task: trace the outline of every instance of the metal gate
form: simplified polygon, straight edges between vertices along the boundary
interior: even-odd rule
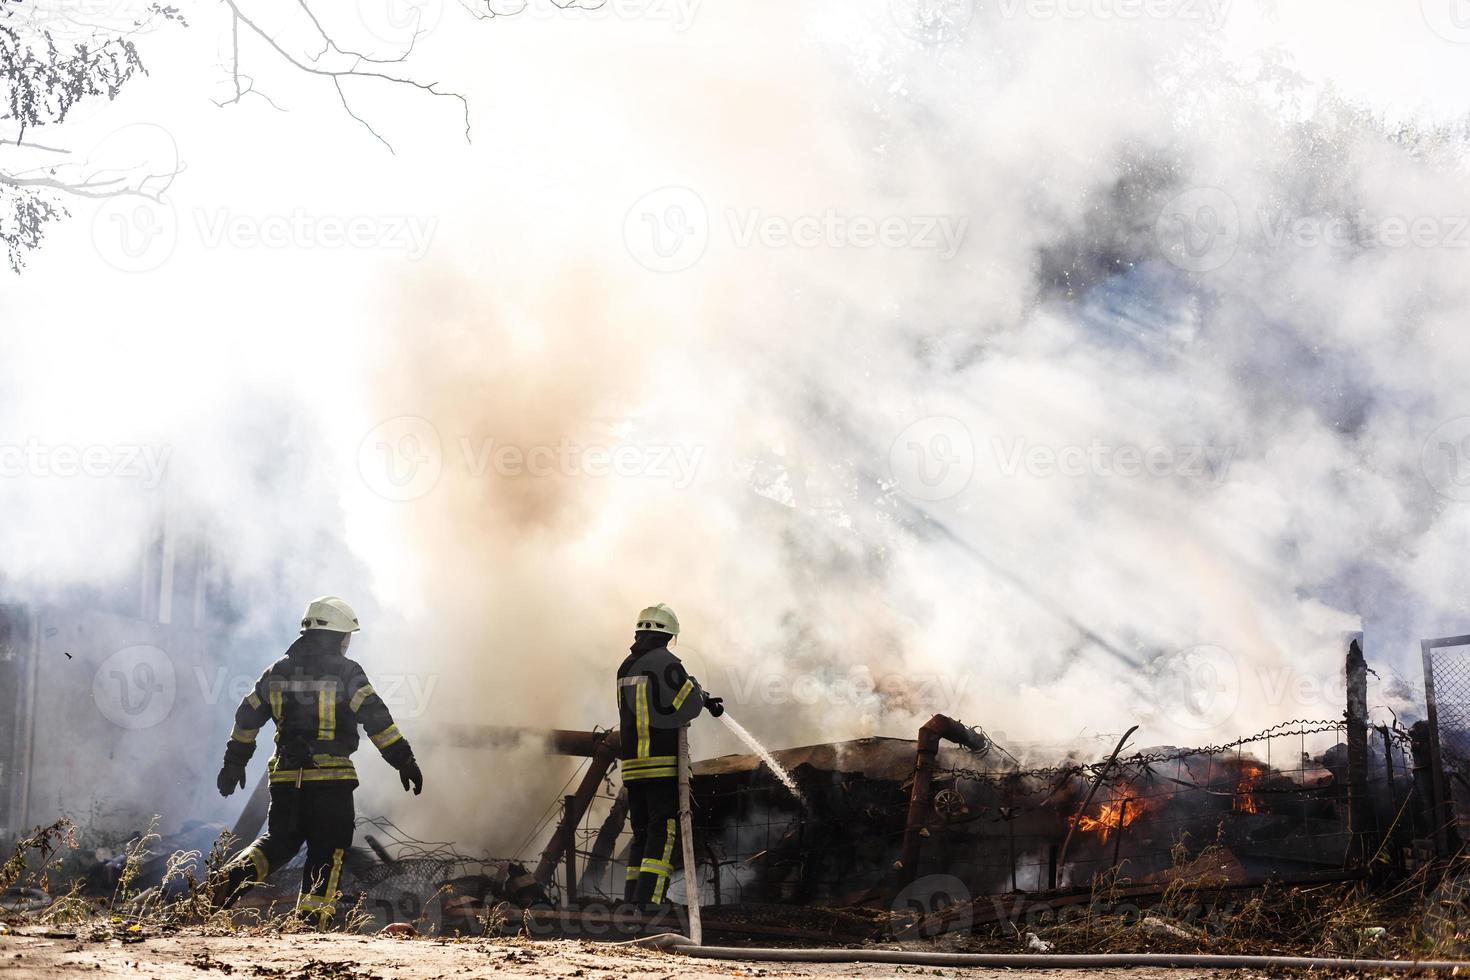
[[[1452,828],[1461,840],[1470,840],[1470,635],[1421,640],[1424,671],[1436,820],[1436,845],[1442,855],[1454,845],[1447,832]]]

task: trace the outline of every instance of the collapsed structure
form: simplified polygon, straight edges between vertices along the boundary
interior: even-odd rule
[[[1353,638],[1345,659],[1348,699],[1342,719],[1289,722],[1221,746],[1133,748],[1124,737],[1105,759],[1069,758],[1042,768],[1026,768],[994,747],[983,731],[938,714],[912,738],[866,738],[775,751],[773,755],[796,779],[802,799],[787,791],[755,755],[733,755],[695,763],[692,778],[697,882],[709,930],[741,934],[867,938],[892,926],[895,911],[915,930],[927,921],[978,923],[1033,908],[1087,900],[1100,877],[1123,883],[1131,896],[1156,895],[1181,882],[1227,890],[1265,883],[1338,881],[1409,870],[1458,848],[1450,779],[1464,779],[1463,764],[1440,739],[1435,716],[1410,728],[1368,725],[1362,640]],[[551,933],[600,933],[624,880],[624,802],[614,779],[617,732],[546,733],[547,752],[584,758],[580,782],[564,800],[537,862],[479,861],[450,853],[392,854],[372,834],[345,870],[343,891],[381,922],[414,921],[447,931],[481,931],[498,918],[520,928],[532,922]],[[455,744],[494,748],[524,734],[478,727],[451,732]],[[247,840],[264,807],[258,793],[235,832]],[[807,921],[816,907],[850,911],[814,926]],[[1308,739],[1334,743],[1313,755]],[[674,901],[682,901],[687,878],[674,886]]]

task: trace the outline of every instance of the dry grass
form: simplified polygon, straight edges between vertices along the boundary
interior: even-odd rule
[[[110,896],[84,895],[82,878],[74,875],[65,891],[57,895],[52,888],[68,852],[78,849],[76,826],[69,820],[61,820],[18,842],[12,854],[0,868],[0,893],[8,889],[33,889],[47,896],[47,907],[33,911],[14,911],[0,907],[0,922],[16,927],[39,926],[70,930],[94,940],[118,939],[124,942],[138,941],[150,933],[172,932],[187,928],[201,934],[276,934],[320,931],[317,924],[292,910],[273,915],[251,908],[226,910],[217,907],[213,897],[224,881],[224,869],[232,843],[228,834],[222,836],[205,856],[197,851],[177,851],[166,857],[161,883],[141,890],[136,887],[144,865],[154,857],[152,849],[160,841],[154,819],[146,831],[125,844],[120,875]],[[334,919],[327,931],[359,932],[372,918],[359,903]],[[203,877],[196,874],[202,859]]]
[[[1175,867],[1183,872],[1159,894],[1143,898],[1128,896],[1127,862],[1095,878],[1087,901],[1028,908],[1017,920],[981,925],[963,939],[952,933],[934,940],[948,948],[1014,952],[1027,949],[1029,932],[1061,953],[1112,952],[1169,952],[1306,955],[1342,958],[1470,959],[1470,855],[1394,877],[1376,854],[1367,879],[1316,884],[1269,883],[1249,889],[1230,886],[1224,878],[1193,870],[1214,866],[1210,858],[1221,850],[1215,842],[1196,852],[1180,843],[1175,849]],[[949,927],[969,933],[964,915],[947,914]]]
[[[1159,951],[1395,958],[1470,958],[1470,855],[1407,876],[1311,885],[1271,883],[1245,891],[1194,869],[1211,866],[1216,843],[1194,853],[1180,843],[1175,850],[1175,865],[1182,873],[1159,894],[1144,900],[1128,898],[1127,863],[1095,878],[1088,902],[1030,911],[1019,921],[970,927],[963,916],[947,915],[947,933],[932,940],[947,947],[1008,951],[1026,948],[1028,932],[1064,953]],[[0,923],[63,929],[94,940],[138,941],[148,935],[180,931],[209,935],[275,935],[317,931],[317,925],[290,911],[278,914],[251,908],[220,910],[213,900],[229,850],[228,839],[218,841],[207,856],[185,850],[168,856],[160,885],[139,889],[139,876],[159,841],[154,825],[126,845],[116,886],[108,896],[84,895],[78,876],[60,894],[53,890],[68,851],[77,848],[76,827],[64,819],[21,840],[0,868],[0,889],[31,888],[46,896],[46,907],[33,911],[0,910]],[[481,921],[487,935],[499,935],[522,911],[497,902],[483,910]],[[337,917],[329,931],[357,932],[373,920],[360,903]]]

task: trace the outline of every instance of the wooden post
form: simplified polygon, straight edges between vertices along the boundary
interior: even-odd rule
[[[1019,892],[1017,877],[1017,872],[1015,846],[1015,819],[1016,815],[1013,810],[1007,820],[1008,832],[1008,850],[1011,876],[1012,893]]]
[[[1347,692],[1346,721],[1348,810],[1351,839],[1348,864],[1360,867],[1376,850],[1376,843],[1372,840],[1373,808],[1368,795],[1368,743],[1367,668],[1362,649],[1363,633],[1350,634],[1345,667]]]
[[[1126,814],[1129,801],[1128,797],[1123,796],[1120,803],[1118,820],[1115,832],[1115,842],[1113,860],[1114,870],[1119,866],[1121,844],[1126,824]]]
[[[1383,742],[1386,780],[1390,799],[1396,803],[1397,790],[1392,751],[1391,732],[1387,724],[1377,725],[1377,730]]]
[[[690,781],[690,763],[688,741],[688,725],[679,728],[678,751],[678,777],[679,811],[685,884],[690,936],[693,945],[702,946],[702,926],[700,914],[698,868],[694,854]]]
[[[570,818],[578,805],[575,795],[567,795],[564,799],[564,813],[568,819],[563,819],[563,843],[565,862],[565,872],[566,882],[565,893],[566,907],[574,907],[577,897],[576,848],[575,843],[576,823]]]

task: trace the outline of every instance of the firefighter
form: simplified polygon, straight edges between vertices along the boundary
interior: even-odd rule
[[[620,758],[632,832],[625,887],[625,901],[654,912],[665,902],[666,887],[674,869],[678,830],[677,750],[679,730],[695,718],[703,707],[716,717],[723,713],[723,699],[707,696],[668,647],[680,633],[679,619],[667,605],[660,604],[643,609],[636,622],[633,646],[617,673],[617,700],[619,708]]]
[[[245,890],[291,860],[305,843],[307,853],[297,911],[323,927],[335,912],[343,860],[354,834],[353,792],[359,782],[350,756],[358,747],[360,723],[386,761],[398,771],[404,790],[419,795],[424,779],[410,747],[359,664],[345,656],[352,634],[361,629],[353,609],[340,597],[326,596],[310,601],[302,618],[300,634],[283,657],[268,667],[239,705],[216,786],[225,798],[246,784],[245,766],[253,754],[258,731],[268,718],[275,723],[275,751],[268,764],[270,801],[266,832],[228,864],[219,898],[227,907]]]

